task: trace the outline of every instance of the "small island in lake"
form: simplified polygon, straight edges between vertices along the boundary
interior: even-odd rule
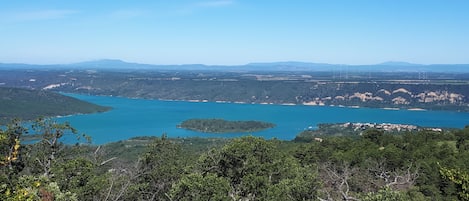
[[[184,121],[176,127],[200,132],[211,133],[225,133],[254,132],[263,130],[275,127],[275,124],[266,122],[256,121],[229,121],[221,119],[190,119]]]

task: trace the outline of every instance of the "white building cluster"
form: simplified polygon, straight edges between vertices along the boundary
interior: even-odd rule
[[[401,124],[381,123],[380,124],[374,123],[352,123],[348,122],[341,125],[345,128],[351,128],[355,131],[363,130],[367,129],[372,128],[378,129],[386,131],[411,131],[418,130],[418,127],[414,125]]]

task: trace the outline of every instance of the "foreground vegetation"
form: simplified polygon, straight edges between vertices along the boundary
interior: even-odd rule
[[[265,139],[250,136],[233,139],[169,139],[165,137],[140,137],[96,147],[85,143],[83,136],[67,124],[60,124],[47,120],[39,120],[29,130],[21,126],[20,122],[13,122],[0,132],[0,200],[365,200],[469,200],[468,184],[469,180],[469,155],[469,128],[443,133],[424,130],[404,133],[397,135],[371,129],[364,132],[361,136],[347,137],[326,137],[310,142],[291,142]],[[22,143],[20,139],[25,135],[42,133],[42,139],[34,144]],[[74,135],[80,142],[74,145],[64,145],[59,140],[66,135]]]
[[[441,133],[426,130],[396,134],[385,133],[378,130],[366,130],[361,137],[326,137],[321,140],[305,143],[270,140],[249,136],[233,139],[203,139],[199,138],[181,139],[169,139],[165,137],[140,137],[96,147],[86,143],[88,139],[79,133],[68,124],[60,124],[47,120],[39,120],[28,130],[18,122],[13,122],[0,131],[0,200],[458,200],[469,200],[468,186],[469,182],[469,161],[465,160],[469,155],[469,128]],[[41,140],[34,144],[21,143],[21,137],[29,134],[42,134]],[[64,145],[59,140],[66,135],[77,136],[78,143],[74,145]]]
[[[190,119],[182,122],[178,127],[182,128],[201,132],[212,133],[225,133],[248,132],[254,132],[263,130],[275,127],[275,124],[270,123],[266,122],[256,121],[229,121],[221,119]]]
[[[110,108],[101,106],[86,102],[70,97],[56,93],[42,90],[34,90],[14,88],[0,87],[0,125],[8,123],[15,118],[19,118],[23,120],[33,120],[39,117],[44,116],[52,117],[53,116],[61,116],[82,113],[80,114],[88,113],[103,112],[109,110]]]

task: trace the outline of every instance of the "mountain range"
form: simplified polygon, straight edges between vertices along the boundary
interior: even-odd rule
[[[172,65],[160,65],[136,63],[113,59],[98,60],[69,64],[38,65],[32,64],[10,63],[0,63],[0,69],[47,69],[60,68],[83,69],[91,69],[95,70],[100,69],[139,70],[197,70],[220,71],[341,71],[364,72],[436,72],[469,73],[469,64],[431,64],[427,65],[396,61],[392,61],[369,65],[357,65],[337,64],[302,62],[293,61],[279,62],[250,63],[243,65],[214,65],[194,64]]]

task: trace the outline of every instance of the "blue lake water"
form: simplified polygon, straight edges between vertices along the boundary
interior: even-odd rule
[[[134,99],[117,97],[95,96],[72,94],[65,94],[73,97],[101,105],[113,107],[113,110],[103,113],[71,116],[56,118],[59,122],[67,121],[80,132],[91,136],[94,144],[100,144],[122,140],[137,136],[161,136],[164,132],[170,137],[235,137],[245,135],[261,136],[267,139],[276,138],[286,140],[292,140],[300,132],[310,127],[315,127],[319,123],[358,122],[387,123],[397,123],[424,126],[462,128],[469,123],[469,113],[441,111],[418,111],[336,107],[324,106],[306,106],[298,105],[292,106],[278,105],[245,104],[223,103],[212,103]],[[185,130],[175,127],[182,122],[191,118],[221,118],[229,120],[256,120],[276,123],[276,127],[271,129],[252,133],[210,134]]]

